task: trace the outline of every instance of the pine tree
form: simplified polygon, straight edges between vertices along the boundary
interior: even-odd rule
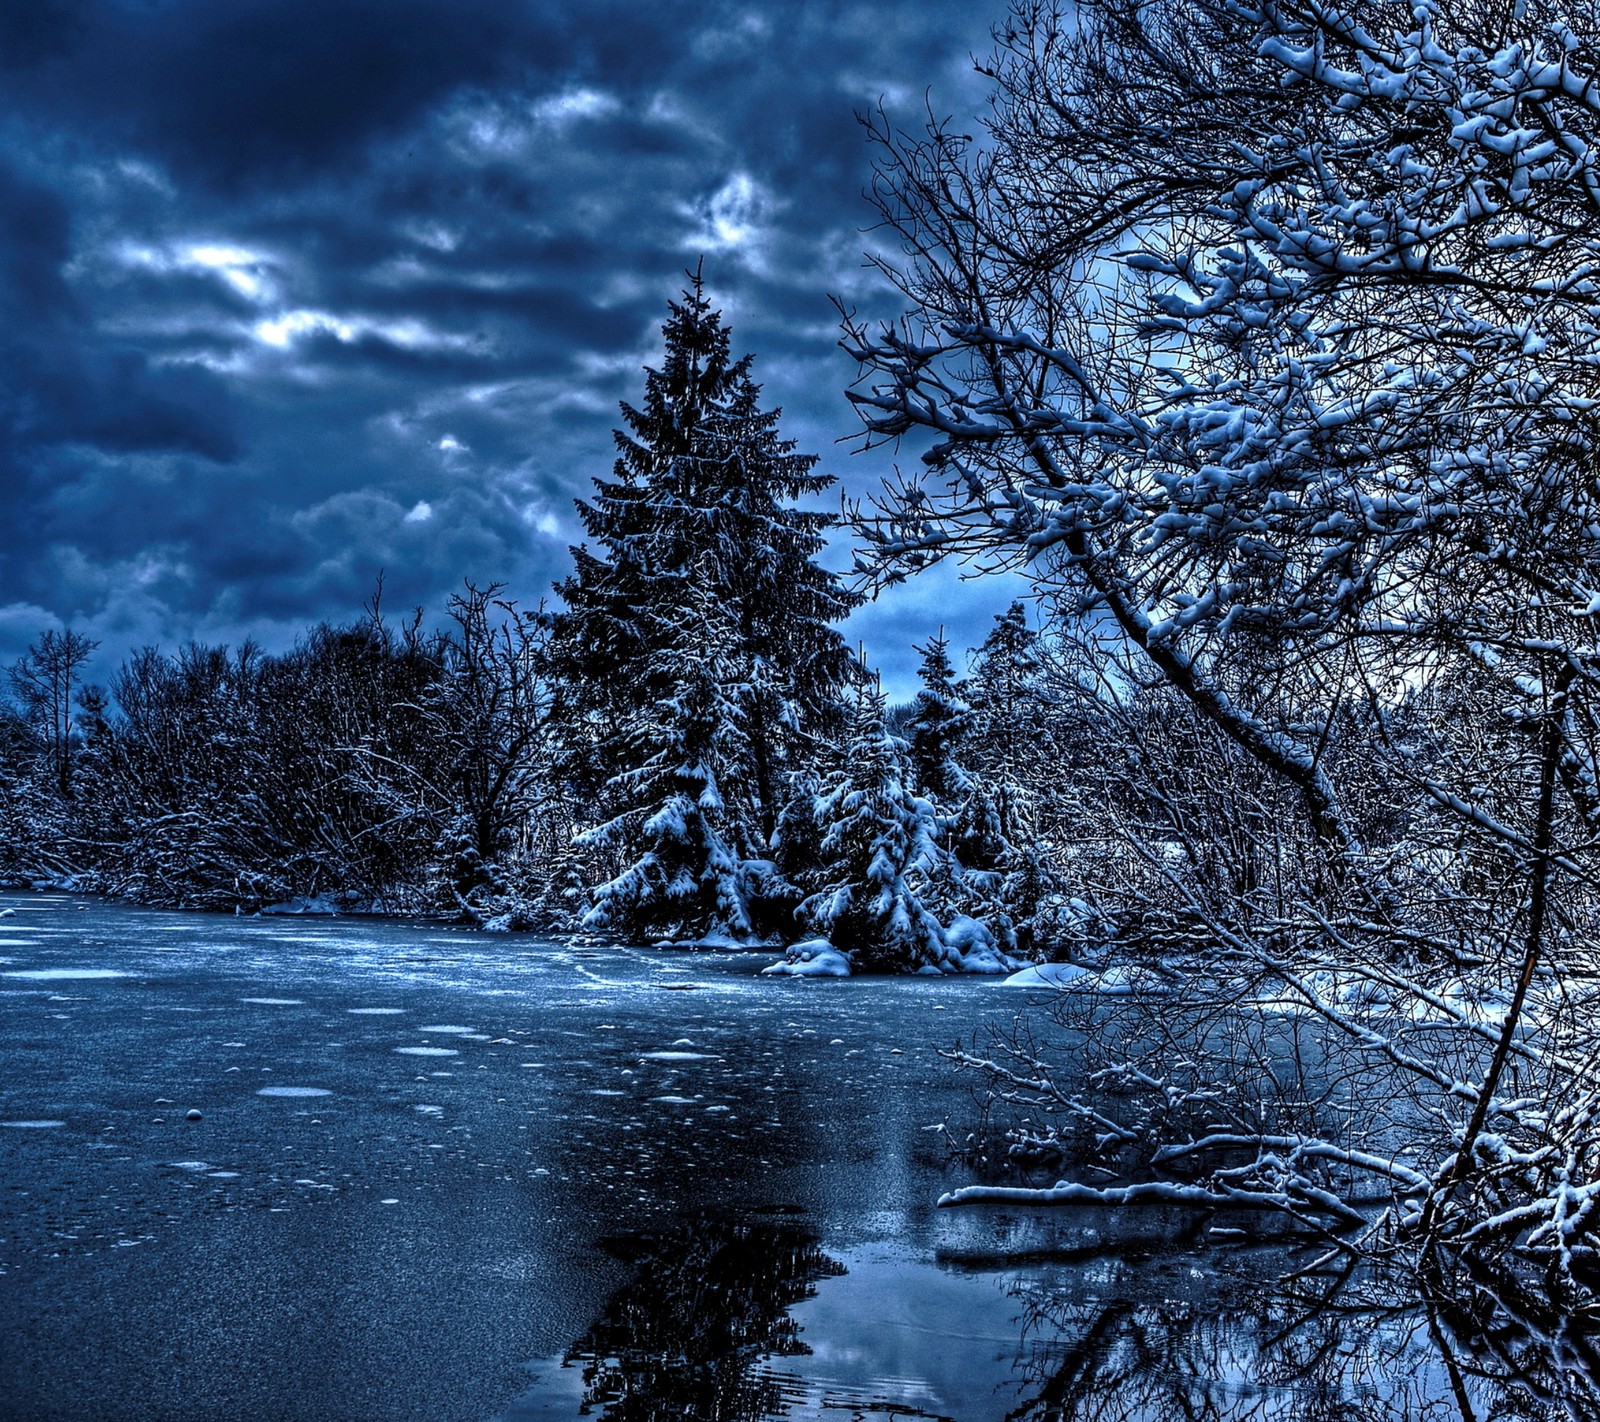
[[[939,827],[933,804],[914,792],[907,743],[886,729],[884,699],[880,691],[859,689],[851,729],[837,766],[815,803],[814,817],[821,830],[819,888],[800,905],[800,917],[858,971],[999,972],[1011,965],[986,928],[970,917],[937,912],[960,868],[938,844]],[[813,953],[799,953],[791,967],[802,972]]]
[[[746,941],[753,929],[749,905],[755,873],[739,823],[728,815],[724,786],[747,756],[746,714],[738,682],[735,629],[698,580],[691,580],[659,657],[659,672],[672,688],[659,707],[644,750],[648,757],[641,766],[620,776],[618,786],[632,803],[630,809],[583,837],[585,845],[639,847],[641,851],[628,869],[596,890],[582,926],[626,933]]]
[[[914,700],[906,726],[911,733],[910,750],[919,789],[940,805],[953,807],[969,788],[969,776],[955,756],[972,725],[972,710],[960,696],[948,652],[948,641],[942,631],[916,650],[922,653],[920,672],[922,686]]]
[[[675,721],[704,692],[705,712],[738,726],[738,735],[720,737],[718,842],[737,857],[761,860],[769,853],[791,774],[818,740],[836,731],[841,692],[856,674],[852,657],[833,625],[856,601],[817,561],[831,515],[794,508],[792,501],[819,493],[834,481],[778,434],[779,411],[762,409],[749,358],[731,359],[730,336],[696,276],[664,326],[665,354],[660,368],[647,368],[642,406],[623,405],[613,478],[595,481],[594,498],[577,506],[591,545],[574,550],[575,572],[557,588],[565,607],[549,618],[548,664],[559,682],[557,709],[571,747],[564,772],[570,783],[608,805],[610,835],[644,834],[659,785],[653,777]],[[704,649],[683,642],[715,620],[719,685],[715,695],[690,688],[705,675]],[[707,906],[702,932],[730,924]],[[647,875],[633,887],[654,893],[666,884]],[[695,924],[680,918],[679,931],[694,932]]]

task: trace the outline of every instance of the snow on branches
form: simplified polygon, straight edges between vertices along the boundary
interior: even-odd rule
[[[1510,1007],[1501,1023],[1466,1047],[1451,1033],[1402,1064],[1443,1124],[1413,1223],[1432,1239],[1495,1236],[1539,1252],[1594,1225],[1564,1210],[1596,1177],[1588,1146],[1557,1149],[1550,1101],[1596,1101],[1593,1028],[1559,1012],[1531,1024],[1544,982],[1593,970],[1600,779],[1600,484],[1595,446],[1600,397],[1600,90],[1593,9],[1556,0],[1490,8],[1446,0],[1383,0],[1357,8],[1287,0],[1018,0],[986,65],[995,99],[981,143],[936,123],[919,135],[877,119],[879,211],[904,253],[882,269],[911,302],[905,320],[880,330],[845,316],[867,441],[922,438],[924,471],[895,485],[861,520],[866,569],[887,580],[951,554],[1024,561],[1054,596],[1125,647],[1123,687],[1159,683],[1292,799],[1312,857],[1270,907],[1258,881],[1240,881],[1232,902],[1195,901],[1168,849],[1229,834],[1229,826],[1129,827],[1130,844],[1194,928],[1261,967],[1295,943],[1296,971],[1405,971],[1403,998],[1437,996],[1445,971],[1492,979]],[[1404,788],[1406,807],[1379,826],[1363,800],[1373,783]],[[1420,739],[1406,728],[1415,706],[1460,708]],[[1491,1169],[1493,1142],[1516,1138],[1515,1168]],[[1159,822],[1173,801],[1158,781],[1142,797]],[[1435,1058],[1458,1051],[1445,1090]]]

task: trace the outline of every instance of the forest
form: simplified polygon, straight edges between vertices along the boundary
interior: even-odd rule
[[[1382,0],[1354,11],[1312,0],[1017,0],[987,65],[992,105],[981,136],[871,117],[882,270],[907,314],[888,326],[840,311],[866,443],[896,443],[916,468],[835,523],[816,459],[795,451],[697,276],[668,314],[663,357],[621,419],[614,470],[579,508],[587,538],[551,599],[468,582],[435,624],[372,601],[351,623],[311,628],[291,652],[197,646],[135,654],[103,688],[83,680],[92,645],[71,630],[47,630],[14,668],[0,742],[0,872],[168,905],[248,912],[306,903],[648,942],[773,948],[787,974],[1035,971],[1080,1059],[1062,1086],[1051,1044],[1019,1030],[954,1054],[986,1084],[1013,1179],[959,1190],[948,1202],[1199,1203],[1273,1212],[1327,1232],[1334,1252],[1448,1251],[1533,1269],[1529,1316],[1593,1307],[1597,1179],[1597,876],[1600,872],[1600,385],[1600,62],[1594,26],[1553,0],[1503,6]],[[862,597],[941,560],[1026,570],[1036,588],[969,651],[930,635],[914,702],[890,707],[841,627]],[[853,576],[826,572],[820,556],[845,531],[857,541]]]

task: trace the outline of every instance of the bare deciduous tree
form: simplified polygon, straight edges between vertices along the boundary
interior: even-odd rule
[[[936,123],[918,135],[877,120],[879,212],[904,253],[883,269],[913,304],[905,322],[877,331],[846,316],[846,343],[863,371],[855,398],[871,440],[928,439],[924,475],[903,480],[860,522],[878,573],[889,578],[953,553],[1026,563],[1076,614],[1102,621],[1127,650],[1122,681],[1159,683],[1262,778],[1257,804],[1182,823],[1173,780],[1146,774],[1139,802],[1161,825],[1126,824],[1126,841],[1176,918],[1214,945],[1209,968],[1233,1001],[1284,1002],[1405,1082],[1430,1126],[1383,1147],[1417,1149],[1415,1163],[1364,1167],[1402,1184],[1394,1218],[1422,1235],[1538,1254],[1568,1285],[1594,1266],[1595,1038],[1580,1001],[1593,963],[1600,593],[1594,332],[1600,328],[1600,106],[1592,9],[1552,0],[1508,7],[1382,0],[1357,12],[1313,0],[1087,0],[1068,11],[1049,0],[1021,0],[996,36],[993,109],[980,142]],[[1268,1197],[1325,1189],[1305,1160],[1353,1150],[1308,1121],[1299,1131],[1225,1131]],[[1309,831],[1281,908],[1265,901],[1258,867],[1285,817]],[[1472,683],[1475,701],[1420,741],[1407,728],[1411,709]],[[1170,858],[1172,842],[1241,871],[1220,898]],[[1364,815],[1361,791],[1376,778],[1407,791],[1400,825]],[[1135,1056],[1123,1079],[1154,1097],[1182,1088]],[[1223,1194],[1232,1163],[1193,1188]],[[1463,754],[1472,743],[1497,745],[1489,765]],[[1189,1036],[1202,1064],[1211,1037]]]

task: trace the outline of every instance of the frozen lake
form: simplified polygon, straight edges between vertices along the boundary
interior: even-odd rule
[[[768,957],[583,947],[413,925],[162,913],[56,895],[0,895],[0,1170],[0,1414],[7,1418],[506,1419],[623,1418],[945,1418],[970,1422],[1078,1417],[1077,1396],[1100,1399],[1084,1416],[1183,1416],[1180,1395],[1210,1397],[1216,1415],[1290,1415],[1304,1377],[1274,1375],[1255,1351],[1279,1323],[1232,1250],[1101,1249],[1112,1223],[1095,1212],[936,1210],[938,1193],[969,1180],[930,1127],[969,1120],[971,1103],[936,1052],[987,1018],[1007,1022],[1027,996],[984,980],[800,981],[757,977]],[[1373,1416],[1447,1415],[1453,1388],[1427,1321],[1396,1316],[1360,1326],[1383,1346],[1336,1375]]]

